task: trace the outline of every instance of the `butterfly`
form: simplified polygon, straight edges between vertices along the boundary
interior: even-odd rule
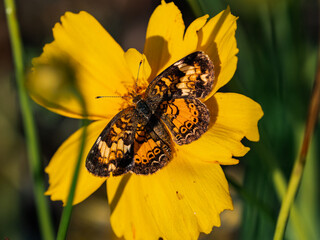
[[[207,131],[210,119],[209,109],[199,100],[204,98],[211,92],[214,82],[214,65],[207,55],[201,51],[197,51],[186,56],[173,64],[157,76],[148,86],[144,94],[134,96],[133,101],[134,105],[126,108],[118,113],[107,125],[99,136],[88,154],[86,161],[86,167],[89,172],[100,177],[115,176],[121,175],[130,172],[145,175],[152,174],[159,170],[168,164],[173,157],[174,149],[173,141],[180,145],[187,144],[197,140],[201,135]]]

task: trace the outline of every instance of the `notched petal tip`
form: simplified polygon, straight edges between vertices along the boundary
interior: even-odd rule
[[[211,118],[215,119],[208,131],[208,136],[209,136],[218,143],[228,149],[233,156],[244,156],[250,149],[242,144],[241,141],[244,137],[251,141],[259,141],[258,121],[264,116],[260,105],[244,95],[233,93],[216,93],[213,97],[206,102],[211,114]]]
[[[124,189],[121,196],[112,208],[111,223],[115,232],[118,237],[124,236],[127,239],[152,239],[160,236],[167,239],[197,239],[200,232],[210,233],[213,226],[220,226],[221,223],[219,214],[226,209],[232,209],[232,203],[229,192],[228,185],[222,170],[219,164],[189,161],[191,160],[181,155],[175,159],[167,166],[160,171],[154,174],[146,176],[142,176],[132,175],[126,183],[125,188],[121,187],[122,179],[114,178],[108,179],[107,184],[108,197],[109,202],[113,202],[118,188]],[[148,228],[144,228],[147,224]]]
[[[233,76],[237,66],[237,61],[238,59],[236,55],[239,51],[237,47],[235,36],[235,31],[237,27],[236,23],[237,17],[231,14],[229,7],[214,17],[209,20],[205,25],[198,33],[199,40],[197,48],[202,50],[206,52],[210,57],[214,64],[215,68],[215,72],[217,84],[215,86],[210,96],[211,96],[220,88],[230,81]]]
[[[179,152],[188,152],[185,157],[188,157],[194,161],[215,162],[224,165],[238,164],[238,160],[233,157],[242,157],[251,149],[243,145],[242,140],[245,136],[249,141],[258,141],[259,139],[258,122],[261,118],[263,114],[261,106],[249,98],[240,94],[230,93],[217,93],[205,103],[209,109],[211,120],[208,131],[201,136],[200,139],[182,147],[177,147]]]

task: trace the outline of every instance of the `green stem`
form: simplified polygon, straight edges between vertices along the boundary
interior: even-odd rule
[[[37,137],[36,130],[29,99],[24,83],[24,73],[23,54],[18,22],[16,16],[16,10],[14,0],[4,0],[6,14],[11,43],[13,55],[18,92],[22,115],[24,128],[26,136],[26,141],[30,171],[33,179],[34,189],[34,194],[36,203],[38,219],[43,240],[44,239],[50,240],[54,238],[53,229],[46,197],[44,196],[45,188],[43,178]]]
[[[87,129],[88,122],[87,118],[82,120],[82,125],[83,129],[80,148],[79,150],[79,154],[78,158],[74,172],[72,182],[70,188],[66,206],[65,207],[62,214],[57,236],[57,240],[62,240],[66,239],[66,236],[71,216],[73,204],[73,200],[75,195],[76,187],[80,169],[81,163],[82,165],[83,152],[85,144]],[[78,94],[77,95],[82,105],[84,112],[84,116],[86,116],[86,111],[85,104],[82,97]]]
[[[278,165],[276,158],[270,150],[271,146],[266,138],[268,132],[262,130],[261,136],[265,136],[261,140],[261,144],[258,144],[256,148],[257,151],[267,164],[267,165],[270,170],[275,190],[279,201],[283,201],[286,191],[287,187],[287,183],[285,177],[283,173]],[[294,230],[296,235],[299,239],[303,240],[307,239],[307,235],[306,230],[303,226],[301,215],[298,208],[293,203],[291,211],[291,218]]]
[[[309,112],[303,141],[300,153],[298,157],[295,162],[290,178],[287,191],[283,199],[278,218],[274,236],[274,240],[282,240],[285,230],[290,210],[297,192],[302,176],[303,172],[306,162],[308,149],[310,142],[318,116],[319,112],[320,100],[320,47],[318,50],[318,63],[317,72],[312,95],[309,107]],[[319,44],[320,42],[320,32],[319,34]]]

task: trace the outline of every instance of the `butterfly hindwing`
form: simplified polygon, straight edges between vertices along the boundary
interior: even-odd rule
[[[136,112],[135,108],[131,107],[123,110],[114,117],[105,128],[97,139],[89,153],[86,160],[86,168],[92,173],[97,176],[105,177],[110,175],[111,171],[116,176],[130,171],[133,165],[133,148],[134,136],[136,125],[135,120]]]
[[[176,62],[161,73],[151,82],[146,91],[146,101],[148,102],[152,109],[157,109],[158,106],[162,101],[177,98],[204,98],[211,92],[214,82],[214,68],[212,63],[208,56],[201,51],[199,51],[188,55],[180,60]]]
[[[89,153],[86,162],[86,168],[93,174],[97,176],[104,177],[110,176],[111,171],[113,176],[121,175],[129,171],[139,174],[145,175],[153,173],[165,166],[171,160],[172,156],[171,138],[168,132],[158,118],[154,116],[147,122],[143,117],[139,116],[134,108],[127,108],[116,115],[104,129],[96,141]]]
[[[168,132],[158,118],[152,117],[146,126],[138,124],[137,129],[135,134],[134,147],[134,166],[132,172],[145,175],[154,173],[166,165],[171,160],[172,156],[171,138]]]
[[[200,100],[196,99],[187,99],[182,98],[178,99],[174,99],[162,102],[159,106],[160,110],[158,114],[162,114],[159,116],[170,130],[174,138],[174,141],[180,145],[190,143],[196,140],[205,132],[206,132],[209,124],[210,118],[209,112],[207,108]]]

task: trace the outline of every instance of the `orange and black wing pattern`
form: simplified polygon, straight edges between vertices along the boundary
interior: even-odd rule
[[[170,135],[158,118],[152,117],[146,126],[145,124],[138,123],[135,135],[134,144],[134,167],[132,168],[132,172],[145,175],[154,173],[166,165],[171,160],[172,156],[172,144]]]
[[[199,51],[190,54],[175,63],[166,69],[151,82],[146,91],[146,100],[151,107],[154,111],[162,101],[178,98],[205,98],[212,90],[214,83],[214,67],[212,62],[204,52]]]
[[[113,176],[121,175],[129,171],[143,175],[151,174],[157,171],[166,165],[172,159],[172,144],[170,135],[158,118],[152,117],[148,122],[137,114],[136,110],[127,108],[115,116],[101,133],[89,153],[86,162],[86,168],[94,175],[102,177],[107,177],[112,173]]]
[[[86,167],[88,171],[97,176],[106,177],[112,172],[113,176],[120,175],[130,171],[133,165],[133,156],[134,154],[133,149],[134,137],[136,126],[135,120],[136,112],[135,108],[131,107],[123,110],[114,117],[105,128],[100,135],[94,144],[89,153],[86,160]]]
[[[166,125],[170,130],[172,134],[174,141],[179,145],[191,143],[191,142],[196,140],[205,132],[206,132],[209,124],[210,118],[209,112],[207,108],[200,100],[196,99],[187,99],[182,98],[178,99],[174,99],[166,101],[160,104],[160,117]]]
[[[116,115],[104,129],[94,144],[87,157],[86,164],[88,171],[97,176],[106,177],[111,175],[115,176],[130,172],[144,175],[151,174],[166,166],[172,158],[173,146],[171,138],[179,145],[187,144],[198,139],[203,133],[207,131],[210,119],[208,108],[199,99],[205,98],[212,90],[214,83],[214,67],[210,59],[205,53],[198,51],[187,56],[178,61],[165,70],[154,79],[147,88],[144,96],[139,95],[135,96],[134,100],[135,106],[127,108]],[[172,138],[168,130],[171,132]]]

